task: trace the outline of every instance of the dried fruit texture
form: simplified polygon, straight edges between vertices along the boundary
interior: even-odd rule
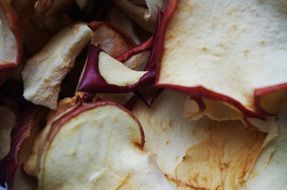
[[[115,58],[126,52],[131,49],[135,46],[135,44],[132,39],[131,39],[126,35],[117,30],[110,25],[102,22],[91,22],[89,26],[91,27],[94,32],[92,40],[91,39],[91,44],[92,44],[99,47],[111,56]]]
[[[164,91],[156,100],[150,109],[141,103],[135,105],[133,111],[141,123],[145,134],[146,143],[145,148],[153,153],[162,172],[166,175],[170,182],[176,185],[178,189],[238,189],[243,188],[246,183],[246,178],[259,155],[264,145],[266,134],[246,129],[242,123],[238,121],[229,121],[219,122],[210,120],[206,117],[196,121],[183,117],[183,109],[185,101],[185,95],[177,92]]]
[[[162,49],[162,58],[158,70],[158,75],[157,86],[162,87],[171,88],[189,93],[193,97],[205,97],[225,102],[235,107],[245,115],[251,117],[263,117],[267,114],[277,114],[281,100],[286,98],[287,67],[286,63],[287,57],[287,42],[286,32],[287,28],[286,11],[286,6],[283,5],[283,1],[232,1],[221,0],[214,3],[198,0],[182,0],[180,1],[170,1],[165,16],[161,21],[160,32],[165,31],[165,34],[159,34],[160,38],[155,41],[165,41],[161,50],[157,50],[159,57]]]
[[[40,173],[38,174],[39,184],[38,189],[77,189],[81,188],[92,189],[173,189],[161,173],[151,155],[142,150],[144,143],[144,137],[139,123],[132,115],[125,110],[112,103],[101,102],[96,104],[85,105],[68,113],[54,122],[49,133],[41,160],[40,167]]]
[[[6,2],[0,1],[0,22],[1,20],[0,29],[0,68],[1,70],[7,68],[15,67],[16,65],[20,63],[20,59],[22,55],[22,40],[19,25],[16,14],[14,12],[10,6]]]
[[[135,90],[138,86],[149,83],[153,80],[154,76],[154,71],[135,71],[131,69],[124,65],[120,62],[102,51],[97,47],[91,45],[89,48],[88,56],[85,68],[84,68],[82,76],[79,83],[78,90],[94,94],[95,93],[116,93],[129,92]]]
[[[92,32],[87,25],[83,24],[75,24],[64,29],[50,40],[48,44],[38,53],[29,60],[26,65],[22,73],[24,84],[24,98],[36,104],[45,106],[51,109],[56,109],[57,105],[58,97],[60,90],[60,86],[62,81],[74,65],[75,59],[90,40],[92,35]]]
[[[136,2],[131,1],[127,0],[118,1],[114,0],[113,2],[131,19],[137,23],[139,25],[148,31],[153,32],[154,32],[156,24],[159,9],[164,7],[164,1],[162,0],[146,0],[143,5],[143,3],[139,4]]]

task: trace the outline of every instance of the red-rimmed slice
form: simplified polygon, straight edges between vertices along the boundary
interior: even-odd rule
[[[113,58],[104,52],[100,48],[90,45],[86,65],[79,83],[78,90],[80,91],[92,93],[104,93],[115,92],[113,93],[129,92],[134,90],[139,86],[150,82],[154,80],[155,74],[154,70],[142,71],[135,71],[129,68],[117,60]]]
[[[22,41],[20,29],[20,25],[19,23],[16,15],[10,6],[5,2],[1,1],[0,4],[0,22],[1,20],[0,29],[0,70],[11,68],[16,66],[20,63],[22,55]]]
[[[47,45],[39,52],[30,59],[27,63],[22,73],[24,84],[24,97],[35,104],[45,106],[51,109],[56,109],[57,105],[58,97],[60,90],[60,86],[63,80],[67,74],[72,68],[74,64],[76,58],[80,53],[92,37],[92,30],[85,24],[75,24],[65,28],[51,39]]]
[[[133,108],[133,112],[142,124],[145,135],[146,144],[145,149],[153,153],[161,170],[171,182],[176,185],[178,189],[244,189],[254,176],[250,175],[252,171],[253,165],[257,162],[258,156],[261,160],[261,152],[271,140],[279,134],[274,129],[277,129],[281,123],[272,121],[270,128],[272,129],[268,134],[247,129],[240,121],[213,121],[206,117],[196,121],[183,117],[183,109],[185,102],[185,95],[174,91],[165,90],[156,100],[149,109],[142,103],[137,103]],[[275,164],[275,159],[272,168],[282,171],[279,166]],[[280,147],[281,153],[286,153],[285,147]],[[254,182],[254,187],[261,186],[260,182]],[[263,161],[258,168],[264,170]],[[271,156],[270,152],[264,156]],[[261,188],[247,188],[251,190]],[[279,164],[285,167],[283,162]],[[281,182],[278,178],[275,182]]]
[[[161,60],[158,66],[158,77],[156,83],[157,87],[163,87],[170,88],[186,92],[193,97],[203,96],[212,99],[222,101],[234,107],[242,112],[245,116],[252,117],[262,117],[267,114],[277,114],[281,100],[286,98],[287,67],[286,63],[287,57],[287,49],[286,32],[287,28],[286,9],[282,1],[272,1],[258,2],[254,0],[248,2],[242,1],[231,2],[223,0],[212,3],[204,1],[194,0],[182,0],[180,1],[169,1],[166,12],[160,21],[156,42],[159,49],[156,50]]]
[[[37,177],[39,181],[38,186],[39,189],[87,189],[174,189],[161,173],[151,155],[143,150],[144,142],[144,135],[140,125],[133,115],[123,108],[113,103],[105,102],[94,103],[96,104],[83,105],[67,112],[55,121],[53,122],[47,135],[47,140],[44,146],[44,150],[41,156],[40,167],[40,172]]]

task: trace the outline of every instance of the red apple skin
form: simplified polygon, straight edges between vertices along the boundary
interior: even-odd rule
[[[164,41],[167,27],[169,22],[175,11],[177,6],[178,0],[168,0],[165,11],[159,11],[159,19],[154,41],[154,47],[152,51],[153,56],[154,56],[153,60],[156,64],[156,73],[155,86],[161,88],[167,88],[184,92],[188,94],[193,98],[196,99],[199,97],[204,97],[225,102],[226,102],[234,106],[238,109],[247,117],[262,119],[264,120],[267,116],[274,115],[263,109],[260,104],[260,98],[270,93],[275,92],[281,90],[287,90],[287,83],[280,84],[266,87],[257,89],[255,89],[254,96],[255,111],[248,109],[239,102],[231,97],[215,92],[209,90],[202,86],[187,87],[178,85],[158,84],[159,80],[159,76],[161,67],[161,59],[163,55],[164,51]]]
[[[20,28],[20,24],[19,22],[16,14],[12,8],[4,2],[2,1],[0,1],[0,10],[1,8],[4,12],[8,22],[10,30],[12,31],[16,39],[16,48],[17,54],[16,63],[12,63],[8,62],[6,63],[2,63],[0,66],[0,71],[12,68],[16,66],[21,62],[22,55],[23,51],[23,45],[21,32]]]
[[[144,51],[148,50],[152,48],[153,41],[153,37],[150,37],[148,40],[139,45],[128,51],[124,53],[118,57],[117,58],[118,61],[123,62],[127,61],[128,59],[134,55]]]
[[[138,82],[132,85],[126,86],[119,86],[108,84],[100,74],[98,66],[98,58],[99,54],[102,50],[96,46],[90,45],[88,53],[87,64],[87,65],[82,78],[80,82],[78,87],[78,91],[81,91],[91,93],[122,93],[129,92],[135,90],[138,86],[149,83],[153,82],[155,77],[155,71],[151,70],[144,75],[143,76]]]
[[[38,110],[35,106],[30,105],[26,107],[26,111],[24,111],[24,113],[19,114],[16,125],[13,129],[11,135],[11,148],[9,153],[7,157],[8,162],[7,163],[7,168],[6,172],[7,176],[7,184],[9,189],[13,190],[13,186],[14,178],[17,167],[19,167],[19,154],[21,150],[23,147],[24,141],[30,136],[34,121],[34,117]]]
[[[48,146],[50,142],[52,142],[53,139],[63,125],[67,122],[73,118],[77,116],[83,112],[103,106],[109,106],[107,105],[115,106],[120,109],[129,114],[129,116],[133,118],[138,124],[142,139],[141,138],[141,143],[136,145],[141,149],[143,149],[145,142],[144,132],[142,127],[140,123],[133,113],[130,112],[130,111],[123,107],[113,102],[107,101],[99,101],[97,102],[96,102],[88,104],[79,104],[65,113],[59,118],[58,118],[52,122],[51,129],[49,132],[45,146]]]

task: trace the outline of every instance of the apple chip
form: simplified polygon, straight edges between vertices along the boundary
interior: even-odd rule
[[[38,53],[31,58],[27,63],[22,73],[24,84],[24,98],[36,104],[45,106],[51,109],[56,109],[57,105],[58,97],[60,90],[60,86],[62,81],[74,65],[75,59],[90,40],[92,35],[92,31],[87,25],[83,24],[75,24],[64,29],[59,33],[51,39],[47,45]]]
[[[281,189],[286,186],[287,178],[287,165],[286,161],[287,155],[286,145],[287,141],[287,112],[286,108],[287,104],[286,103],[281,107],[283,108],[280,112],[278,120],[279,126],[279,136],[268,144],[261,154],[259,158],[258,158],[254,167],[250,173],[246,187],[246,189],[252,189],[250,190],[257,189]]]
[[[2,1],[0,1],[0,69],[10,68],[15,66],[20,63],[20,59],[22,55],[22,42],[20,30],[20,26],[18,22],[17,17],[13,10],[12,9],[6,2]]]
[[[156,41],[161,49],[157,49],[157,56],[161,58],[158,68],[158,78],[156,83],[158,87],[163,87],[170,88],[186,92],[193,97],[205,97],[225,102],[240,110],[245,115],[249,117],[263,117],[268,114],[276,114],[280,108],[281,100],[286,98],[287,76],[287,32],[287,11],[286,7],[281,0],[275,1],[259,1],[255,0],[245,1],[235,1],[221,0],[212,3],[204,0],[181,0],[179,1],[169,1],[166,12],[161,20]],[[272,93],[272,97],[268,95]]]
[[[94,32],[93,36],[90,43],[101,48],[102,49],[111,56],[115,58],[126,52],[131,49],[135,46],[135,44],[131,38],[124,34],[110,25],[106,23],[102,22],[98,22],[96,21],[89,24],[90,27]]]
[[[185,101],[185,95],[177,92],[165,91],[156,100],[150,108],[142,103],[135,104],[133,111],[141,123],[145,134],[146,143],[145,148],[153,153],[162,172],[166,175],[168,179],[180,189],[239,189],[244,187],[247,183],[246,179],[249,175],[249,173],[252,168],[265,144],[266,137],[266,133],[258,132],[247,129],[240,121],[213,121],[205,117],[196,121],[183,117],[183,109]]]
[[[143,150],[144,142],[144,135],[140,125],[133,115],[122,108],[112,103],[102,102],[94,104],[84,105],[66,113],[52,124],[47,139],[43,153],[41,157],[38,189],[42,190],[67,189],[71,190],[76,189],[140,189],[144,190],[149,189],[166,189],[164,190],[174,189],[160,172],[160,171],[150,154]]]
[[[79,83],[78,90],[80,91],[92,93],[105,93],[112,92],[116,93],[125,92],[129,92],[133,90],[140,85],[145,84],[151,82],[154,78],[154,71],[135,71],[129,68],[117,60],[102,51],[97,47],[91,45],[89,49],[87,61],[81,78]]]

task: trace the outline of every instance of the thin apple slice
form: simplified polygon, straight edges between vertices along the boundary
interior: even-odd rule
[[[286,146],[287,140],[287,112],[286,108],[287,104],[286,103],[281,107],[283,108],[280,112],[278,117],[279,129],[279,136],[268,144],[262,152],[255,165],[248,178],[248,182],[246,186],[247,189],[282,189],[286,186],[287,178],[287,162],[286,164],[287,152]]]
[[[111,56],[115,58],[116,58],[125,52],[126,52],[131,49],[135,46],[135,42],[125,34],[112,26],[104,22],[98,22],[96,21],[89,24],[90,28],[94,31],[93,37],[91,41],[92,44],[101,48],[102,49]]]
[[[154,32],[159,9],[164,7],[165,0],[146,0],[145,2],[145,6],[140,5],[135,2],[127,0],[124,0],[120,1],[114,0],[113,2],[131,19],[148,31],[153,32]]]
[[[287,77],[287,67],[286,63],[287,57],[287,29],[286,8],[283,4],[283,1],[268,1],[260,2],[253,0],[248,2],[240,1],[232,1],[222,0],[212,3],[200,0],[183,0],[179,1],[169,1],[166,12],[161,20],[156,41],[158,42],[156,51],[161,59],[158,69],[158,78],[156,84],[160,87],[172,88],[178,90],[186,92],[194,97],[202,96],[228,103],[235,107],[249,117],[262,117],[266,115],[266,112],[276,114],[280,103],[277,94],[274,98],[266,97],[268,100],[257,100],[268,94],[282,90],[286,91]],[[268,106],[262,102],[268,102]]]
[[[185,95],[179,93],[166,90],[155,101],[150,108],[146,107],[143,103],[139,103],[134,106],[133,111],[141,123],[145,134],[146,143],[145,148],[153,153],[161,170],[172,183],[176,184],[179,189],[238,189],[246,184],[246,178],[265,144],[266,133],[249,130],[239,121],[213,121],[205,117],[197,121],[192,120],[183,116],[183,109],[185,101]]]
[[[57,105],[58,97],[60,90],[60,85],[62,81],[74,65],[74,61],[77,56],[90,40],[92,35],[92,31],[87,25],[83,24],[75,24],[64,29],[59,33],[51,39],[47,45],[38,53],[28,61],[22,73],[24,84],[24,98],[36,104],[45,106],[51,109],[56,109]]]
[[[145,189],[174,189],[167,181],[161,173],[151,155],[146,152],[142,149],[144,145],[144,135],[140,125],[133,115],[122,108],[112,103],[99,102],[101,103],[85,105],[67,113],[52,124],[41,160],[40,167],[40,173],[38,174],[39,184],[38,188],[47,190],[52,189]]]
[[[20,29],[20,26],[16,15],[12,9],[6,2],[0,1],[0,23],[1,21],[0,28],[0,69],[4,69],[14,67],[18,64],[20,63],[20,61],[22,54],[22,41]]]
[[[151,82],[154,78],[154,71],[135,71],[130,69],[118,61],[102,51],[97,47],[91,45],[89,49],[88,56],[85,69],[84,67],[82,76],[79,83],[78,90],[80,91],[92,93],[102,93],[115,92],[113,93],[129,92],[133,90],[140,85],[145,84]]]

